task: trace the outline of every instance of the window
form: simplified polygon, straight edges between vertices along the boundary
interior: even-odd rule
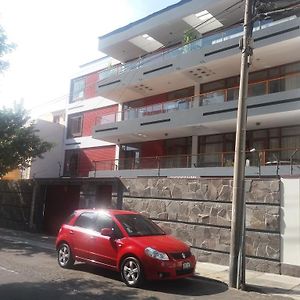
[[[71,86],[71,90],[70,103],[75,102],[84,98],[85,80],[85,78],[80,78],[78,79],[74,79],[72,82]]]
[[[117,225],[112,219],[111,217],[106,215],[101,214],[99,215],[98,216],[97,227],[97,231],[101,232],[101,229],[105,228],[109,228],[113,229],[114,233],[114,237],[119,239],[123,237],[123,235],[121,231]]]
[[[55,123],[59,124],[60,122],[60,115],[54,115],[53,118],[53,123]]]
[[[65,155],[65,163],[64,172],[64,176],[77,176],[78,172],[79,158],[79,150],[75,149],[77,150],[66,150]]]
[[[129,236],[150,236],[161,235],[165,235],[165,232],[157,225],[149,219],[141,215],[129,214],[127,215],[124,214],[120,215],[116,215],[117,220],[121,223],[124,229],[125,229]]]
[[[74,116],[69,116],[67,130],[67,138],[70,138],[77,137],[81,136],[82,130],[82,115],[76,115]]]
[[[100,229],[107,228],[112,228],[113,226],[113,222],[111,218],[112,217],[110,217],[106,215],[100,214],[98,217],[97,226],[97,230],[100,231],[102,230]]]
[[[84,212],[76,220],[74,225],[80,227],[84,228],[89,229],[95,230],[96,228],[96,219],[97,221],[96,215],[97,217],[96,213],[92,212]]]

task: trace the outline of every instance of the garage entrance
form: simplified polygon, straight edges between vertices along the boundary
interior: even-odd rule
[[[50,235],[56,235],[61,225],[64,221],[74,210],[78,209],[79,205],[80,193],[80,185],[49,185],[47,187],[45,203],[44,210],[44,214],[43,231]]]

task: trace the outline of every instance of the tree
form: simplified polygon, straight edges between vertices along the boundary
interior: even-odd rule
[[[16,48],[16,46],[14,43],[10,43],[4,30],[0,24],[0,72],[1,72],[7,69],[9,65],[8,61],[7,61],[1,58]]]
[[[12,170],[18,168],[25,168],[29,166],[33,158],[43,158],[42,154],[50,150],[54,146],[50,143],[42,140],[35,134],[39,131],[34,128],[34,122],[30,121],[28,114],[22,105],[15,105],[15,108],[4,108],[0,109],[0,177]]]

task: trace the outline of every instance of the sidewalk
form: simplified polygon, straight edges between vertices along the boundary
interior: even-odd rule
[[[300,278],[282,275],[246,270],[246,278],[247,290],[265,294],[280,296],[285,296],[296,300],[300,300]],[[218,280],[224,282],[228,284],[229,276],[229,267],[215,264],[198,262],[196,268],[196,274],[205,277]]]
[[[291,299],[300,300],[300,278],[288,276],[246,270],[246,278],[247,290],[264,294],[289,297]],[[0,234],[1,238],[12,241],[17,241],[25,243],[48,250],[55,250],[55,237],[45,235],[0,228]],[[210,263],[198,262],[196,266],[196,275],[224,282],[228,284],[229,274],[229,267]]]

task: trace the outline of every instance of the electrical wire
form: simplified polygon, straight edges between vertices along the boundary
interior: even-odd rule
[[[245,0],[240,0],[229,6],[220,12],[218,13],[206,20],[201,23],[197,24],[199,25],[194,26],[187,31],[185,32],[187,33],[191,32],[199,27],[200,27],[209,21],[212,20],[221,15],[225,12],[229,11],[232,8],[239,4],[243,3],[244,1]]]

